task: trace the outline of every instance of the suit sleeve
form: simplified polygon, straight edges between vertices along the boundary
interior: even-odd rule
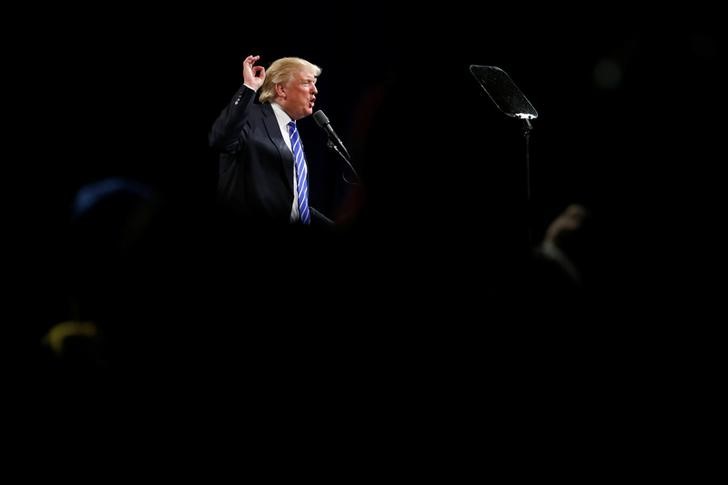
[[[222,152],[229,153],[234,153],[239,150],[243,142],[243,129],[248,118],[256,95],[255,91],[243,85],[235,95],[228,106],[226,106],[213,124],[209,137],[209,142],[210,146]]]

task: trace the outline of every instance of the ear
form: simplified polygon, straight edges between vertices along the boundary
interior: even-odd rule
[[[285,100],[286,94],[285,87],[283,84],[279,83],[275,85],[275,90],[277,98],[278,97],[284,98]]]

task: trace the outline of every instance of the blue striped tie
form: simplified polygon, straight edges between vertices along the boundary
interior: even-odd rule
[[[308,182],[306,162],[304,156],[301,142],[295,121],[288,122],[292,150],[295,163],[295,169],[297,180],[297,191],[300,219],[303,224],[310,224],[310,215],[308,201]]]

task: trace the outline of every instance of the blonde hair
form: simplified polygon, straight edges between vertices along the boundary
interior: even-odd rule
[[[295,57],[286,57],[275,60],[266,71],[266,76],[260,91],[259,99],[261,103],[269,102],[276,97],[275,86],[278,84],[284,84],[293,79],[295,74],[302,70],[311,73],[317,77],[322,73],[321,68],[303,59]]]

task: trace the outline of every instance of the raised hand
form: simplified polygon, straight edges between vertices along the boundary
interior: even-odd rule
[[[262,85],[265,79],[266,74],[265,72],[265,68],[261,66],[255,66],[254,64],[259,60],[260,56],[248,55],[243,62],[243,79],[245,84],[257,91]]]

